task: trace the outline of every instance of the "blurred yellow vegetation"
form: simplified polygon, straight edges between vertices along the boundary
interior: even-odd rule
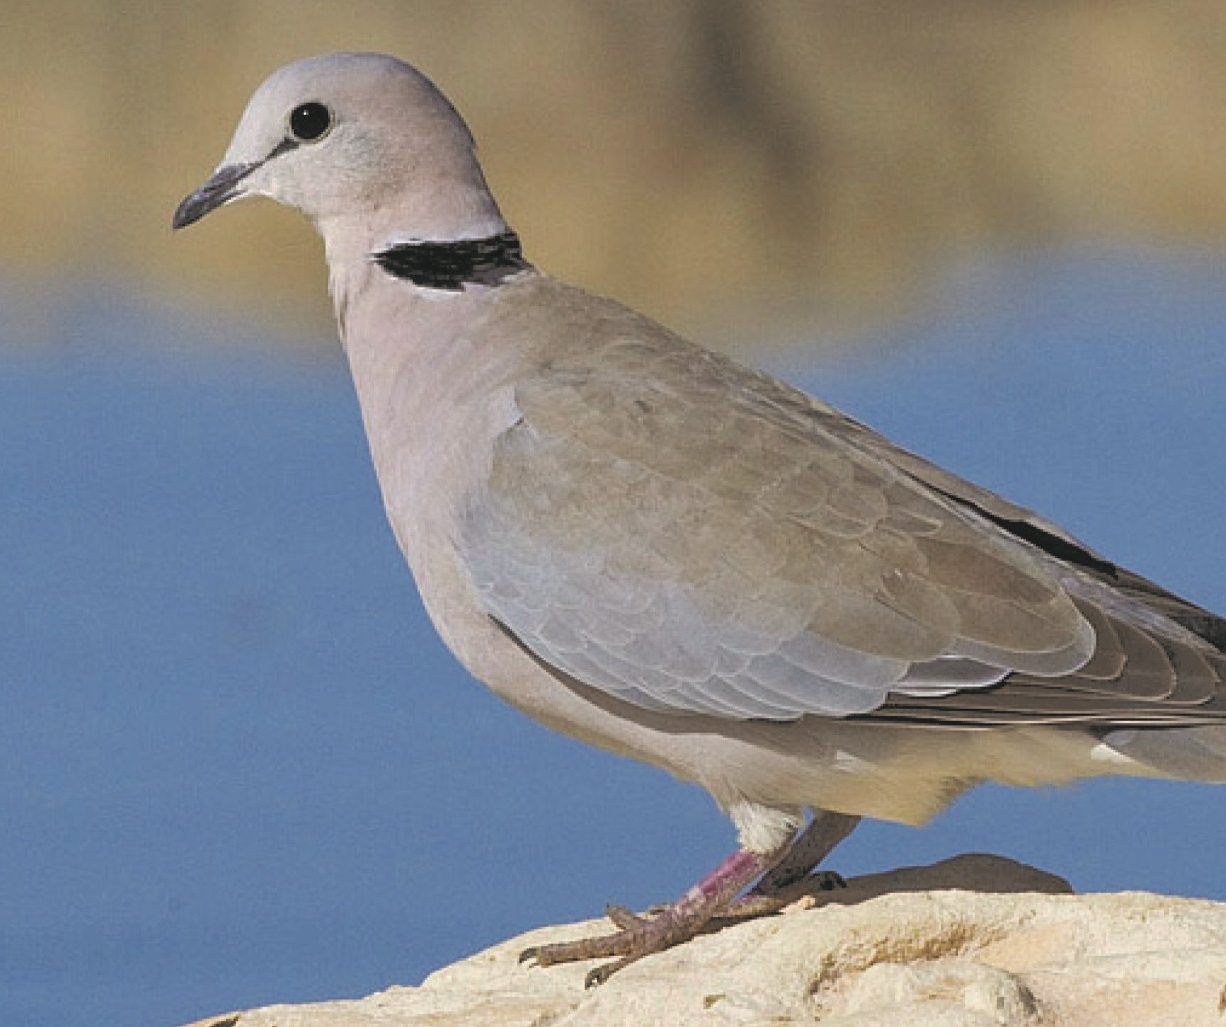
[[[334,49],[379,49],[407,58],[435,78],[470,121],[499,200],[534,261],[551,272],[628,301],[687,331],[731,340],[770,311],[766,332],[779,334],[805,324],[836,332],[906,305],[936,269],[969,252],[1067,240],[1217,245],[1226,237],[1226,4],[1219,0],[454,0],[351,0],[347,3],[259,0],[169,4],[145,0],[0,1],[4,135],[0,232],[7,269],[27,279],[96,274],[323,327],[329,317],[319,247],[302,219],[264,203],[215,217],[172,241],[168,222],[175,203],[217,164],[248,95],[267,73],[288,60]]]

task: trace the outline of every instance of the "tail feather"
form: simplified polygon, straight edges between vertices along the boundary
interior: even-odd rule
[[[1226,782],[1226,726],[1206,726],[1202,727],[1137,730],[1133,729],[1112,730],[1102,737],[1102,742],[1112,750],[1149,767],[1164,776],[1184,780],[1214,783]]]

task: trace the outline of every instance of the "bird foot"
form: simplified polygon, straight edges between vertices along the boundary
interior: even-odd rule
[[[781,853],[764,856],[742,850],[734,854],[681,898],[653,915],[640,916],[621,906],[609,906],[606,913],[617,930],[614,934],[532,947],[521,953],[519,962],[533,962],[541,966],[591,959],[618,957],[614,961],[595,968],[584,979],[588,988],[604,983],[616,972],[644,957],[693,938],[714,917],[727,910],[745,886],[776,863]]]
[[[644,916],[617,905],[608,906],[607,916],[617,930],[612,934],[531,947],[521,953],[519,962],[534,962],[540,966],[594,959],[618,958],[589,972],[584,981],[589,988],[606,982],[613,974],[641,958],[695,937],[713,919],[742,919],[777,912],[795,898],[791,886],[803,881],[809,890],[829,890],[846,885],[838,874],[827,871],[814,872],[814,868],[855,825],[859,817],[815,810],[815,816],[797,838],[773,853],[761,854],[742,849],[733,854],[673,904],[653,908]],[[743,890],[757,879],[757,887],[742,897]]]
[[[573,941],[531,947],[520,953],[520,962],[534,962],[540,966],[592,959],[619,957],[590,971],[585,978],[585,987],[590,988],[602,984],[618,971],[644,957],[685,941],[696,935],[712,916],[705,910],[681,910],[676,906],[667,907],[655,916],[640,916],[621,906],[609,906],[606,912],[609,919],[618,930],[610,935],[589,937]]]

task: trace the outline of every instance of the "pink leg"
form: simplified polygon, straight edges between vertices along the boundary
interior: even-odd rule
[[[777,911],[787,901],[777,894],[784,887],[806,877],[856,825],[860,818],[816,809],[813,818],[799,836],[776,851],[765,855],[743,850],[735,852],[675,902],[653,916],[638,916],[621,906],[610,906],[607,912],[617,931],[609,935],[529,948],[520,955],[521,962],[534,961],[542,966],[596,958],[621,957],[590,972],[585,980],[588,987],[603,983],[615,972],[638,959],[694,937],[712,919],[719,916],[746,917]],[[737,900],[746,887],[757,879],[759,884],[747,897]]]
[[[530,948],[521,953],[520,962],[531,960],[542,966],[564,962],[620,956],[616,961],[596,968],[585,978],[588,987],[602,983],[618,970],[642,957],[692,938],[710,920],[728,907],[747,886],[777,863],[787,851],[787,846],[766,856],[739,849],[675,902],[651,918],[637,916],[622,907],[610,906],[608,916],[619,930],[610,935]]]

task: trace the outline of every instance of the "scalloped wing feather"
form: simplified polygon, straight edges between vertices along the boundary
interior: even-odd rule
[[[460,546],[487,610],[541,660],[578,679],[643,708],[740,718],[791,719],[808,713],[841,716],[874,712],[894,693],[924,700],[996,684],[1013,671],[1048,677],[1071,673],[1091,659],[1095,632],[1047,567],[999,529],[971,517],[880,455],[847,443],[839,426],[853,436],[861,427],[767,378],[664,335],[665,346],[613,338],[597,357],[552,366],[516,385],[521,420],[497,441],[488,484],[469,503]]]

